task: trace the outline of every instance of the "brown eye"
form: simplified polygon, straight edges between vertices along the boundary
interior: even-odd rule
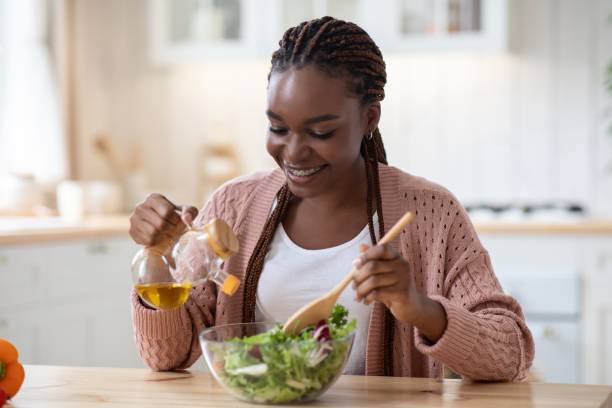
[[[330,138],[333,134],[334,134],[335,130],[333,130],[328,132],[322,133],[312,131],[311,134],[312,136],[318,139],[322,139],[322,140]]]
[[[288,130],[284,128],[281,128],[269,127],[269,131],[276,134],[283,135],[287,134]]]

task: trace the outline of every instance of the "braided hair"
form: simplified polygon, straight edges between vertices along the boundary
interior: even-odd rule
[[[331,75],[341,75],[347,79],[349,91],[360,97],[363,105],[384,100],[384,86],[386,82],[386,67],[379,48],[365,31],[355,24],[330,17],[324,17],[304,22],[287,30],[279,43],[279,47],[273,54],[271,60],[272,67],[268,79],[275,72],[283,72],[291,68],[301,68],[307,65],[313,65]],[[262,233],[248,263],[244,281],[245,286],[242,316],[244,322],[254,322],[257,284],[263,268],[264,260],[275,232],[282,220],[293,196],[285,183],[276,195],[277,204],[264,226]],[[384,234],[384,226],[379,179],[378,163],[387,164],[386,154],[379,129],[377,128],[369,135],[365,135],[362,141],[360,152],[364,158],[367,181],[367,218],[371,240],[375,244],[377,240],[374,228],[373,217],[375,204],[379,222],[379,238]],[[386,342],[391,341],[392,331],[391,316],[387,309],[385,323],[385,332]],[[386,359],[389,363],[393,357],[388,355]],[[384,349],[390,350],[391,346]]]

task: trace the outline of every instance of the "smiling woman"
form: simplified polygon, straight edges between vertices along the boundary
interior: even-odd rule
[[[163,370],[189,367],[200,355],[196,334],[203,327],[232,323],[260,321],[285,321],[293,312],[336,285],[354,265],[353,288],[344,292],[340,300],[357,323],[355,342],[346,370],[350,374],[441,377],[443,365],[466,377],[481,380],[523,380],[534,356],[533,341],[517,300],[504,294],[466,212],[451,192],[441,186],[388,165],[379,126],[387,70],[379,48],[364,30],[352,23],[325,16],[287,29],[271,59],[266,113],[269,121],[266,148],[278,165],[278,170],[238,178],[223,185],[200,212],[194,207],[182,207],[181,218],[176,213],[178,206],[159,195],[151,196],[136,208],[131,218],[131,235],[138,244],[156,243],[180,223],[201,225],[213,217],[224,219],[238,234],[241,250],[224,264],[227,271],[240,277],[244,284],[233,298],[220,294],[212,283],[194,288],[184,306],[174,311],[149,310],[133,295],[135,335],[142,356],[153,369]],[[410,227],[403,230],[396,242],[376,245],[386,230],[408,211],[416,216]],[[198,264],[197,249],[186,255]]]

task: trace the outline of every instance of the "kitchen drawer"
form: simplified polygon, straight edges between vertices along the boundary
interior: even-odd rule
[[[47,295],[47,300],[54,300],[102,295],[105,291],[131,287],[130,265],[133,255],[136,251],[135,245],[126,239],[109,239],[103,240],[91,239],[68,244],[55,245],[47,262],[47,270],[43,277],[43,283],[55,289]]]
[[[50,302],[44,305],[22,309],[16,309],[0,314],[0,338],[8,338],[20,350],[20,360],[26,364],[125,367],[143,367],[134,342],[131,317],[131,306],[129,298],[129,288],[102,296],[93,297],[88,300],[61,304]]]
[[[497,276],[505,292],[517,299],[521,305],[525,315],[564,315],[579,316],[581,307],[581,279],[579,272],[565,267],[560,267],[551,269],[544,265],[537,267],[522,267],[516,270],[513,266],[505,267],[499,266],[496,271]]]
[[[0,311],[6,307],[39,301],[45,294],[42,277],[45,267],[45,260],[51,255],[45,248],[25,246],[15,246],[0,248]]]
[[[89,365],[89,356],[88,343],[91,337],[90,324],[82,306],[67,305],[60,307],[48,305],[39,309],[21,310],[16,309],[0,316],[0,337],[8,339],[17,347],[20,353],[20,361],[25,364],[68,365]]]
[[[130,266],[132,258],[138,247],[128,239],[124,238],[114,239],[89,239],[77,241],[67,241],[30,245],[21,245],[0,250],[0,275],[2,279],[0,302],[0,313],[7,308],[52,302],[68,302],[72,299],[85,298],[131,287]]]
[[[573,321],[561,322],[538,320],[527,320],[527,323],[533,335],[536,350],[534,359],[533,368],[534,373],[544,382],[565,383],[576,383],[580,381],[579,353],[580,353],[579,341],[580,335],[578,321]]]

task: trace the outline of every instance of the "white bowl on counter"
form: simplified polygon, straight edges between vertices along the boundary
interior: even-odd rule
[[[68,220],[80,219],[86,216],[116,214],[121,213],[123,205],[123,196],[121,188],[117,183],[105,181],[62,181],[57,187],[57,203],[58,211],[61,217]]]

